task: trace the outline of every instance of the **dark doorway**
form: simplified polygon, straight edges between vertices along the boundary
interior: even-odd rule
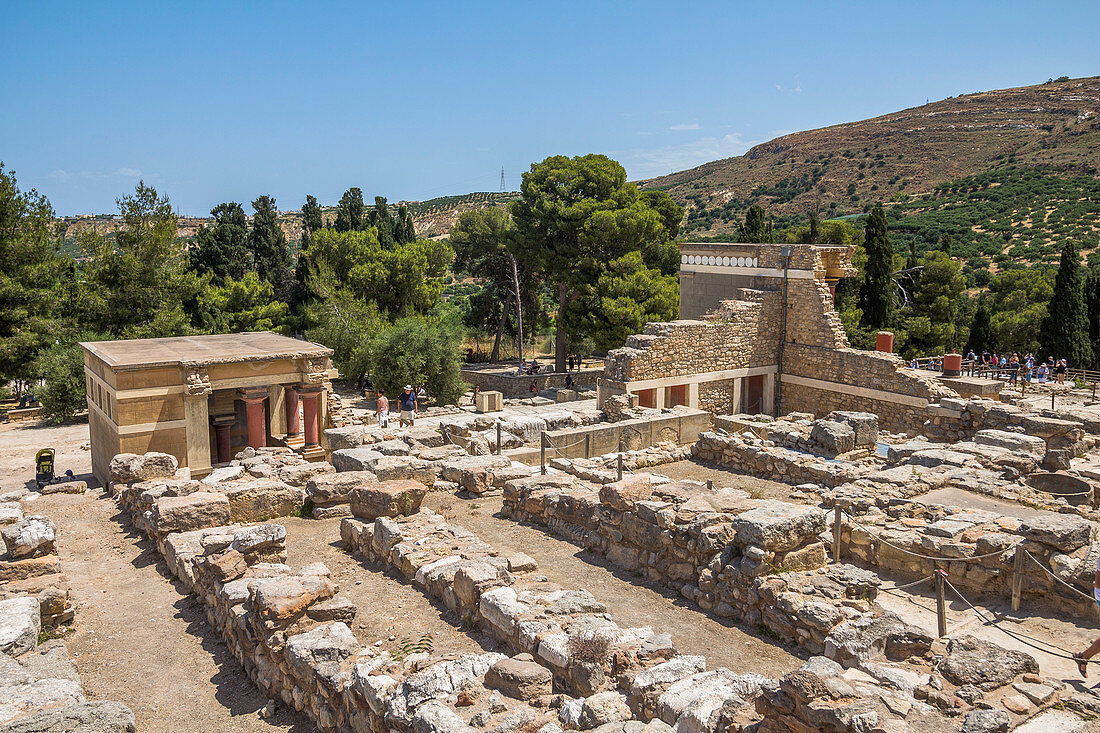
[[[743,396],[744,412],[748,414],[759,414],[764,412],[763,400],[764,392],[764,375],[747,376],[744,380],[744,391]]]

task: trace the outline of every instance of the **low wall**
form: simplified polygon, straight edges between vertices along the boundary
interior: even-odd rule
[[[710,428],[712,416],[706,411],[681,406],[651,417],[633,418],[611,423],[600,423],[590,426],[546,432],[547,437],[556,450],[548,449],[548,457],[588,458],[621,450],[640,450],[663,442],[679,445],[696,442],[701,432]]]
[[[840,461],[831,461],[809,454],[774,445],[765,445],[765,439],[749,432],[732,435],[723,435],[716,432],[703,432],[692,448],[693,455],[703,460],[730,467],[749,475],[795,485],[810,483],[833,487],[853,481],[867,470],[851,463]]]
[[[572,376],[574,387],[595,386],[598,378],[604,375],[604,368],[588,368],[567,372],[554,372],[529,375],[518,375],[500,372],[498,366],[491,369],[482,369],[466,367],[460,370],[462,380],[485,391],[491,390],[500,391],[505,397],[530,397],[530,386],[533,381],[538,391],[549,389],[565,388],[566,375]]]
[[[872,412],[879,416],[881,426],[890,431],[920,434],[927,417],[927,406],[943,397],[956,397],[955,393],[937,382],[934,378],[905,368],[900,358],[891,354],[847,348],[822,348],[788,343],[784,350],[780,397],[780,413],[799,412],[812,413],[815,418],[837,410]]]

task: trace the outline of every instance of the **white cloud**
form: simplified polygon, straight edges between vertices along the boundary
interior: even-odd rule
[[[798,94],[802,93],[802,90],[799,79],[796,75],[795,80],[795,87],[785,87],[779,84],[775,85],[776,89],[781,93],[785,92],[794,94]]]
[[[694,167],[712,161],[742,154],[758,141],[745,141],[736,132],[719,137],[704,136],[687,143],[653,148],[637,148],[615,152],[611,155],[625,165],[631,178],[648,178]]]
[[[137,169],[128,167],[121,167],[116,171],[117,175],[125,177],[134,178],[141,178],[141,171]]]
[[[699,123],[679,123],[679,124],[670,125],[669,129],[673,131],[684,131],[701,130]]]

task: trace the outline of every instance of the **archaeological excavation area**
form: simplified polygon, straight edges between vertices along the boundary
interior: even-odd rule
[[[533,396],[481,395],[474,403],[426,409],[412,427],[377,428],[371,403],[339,386],[324,350],[250,338],[233,358],[219,358],[193,343],[185,361],[157,357],[155,382],[139,382],[137,358],[124,370],[120,347],[88,346],[93,428],[4,425],[0,494],[0,731],[306,731],[502,733],[718,733],[1087,731],[1100,714],[1099,666],[1082,679],[1071,656],[1100,632],[1092,584],[1100,555],[1100,404],[1087,392],[1053,384],[1024,393],[906,368],[894,354],[850,349],[832,305],[831,285],[850,268],[850,251],[833,246],[684,245],[681,284],[683,320],[652,325],[609,354],[601,377],[568,389],[550,384]],[[32,457],[47,442],[79,480],[35,486]],[[127,447],[102,454],[100,435]],[[287,405],[315,400],[308,413]]]

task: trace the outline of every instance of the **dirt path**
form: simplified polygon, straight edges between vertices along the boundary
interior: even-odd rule
[[[467,633],[459,627],[459,618],[443,605],[434,603],[419,589],[405,582],[399,575],[383,572],[380,566],[362,561],[342,550],[339,534],[340,519],[319,520],[284,517],[274,521],[287,527],[287,547],[289,564],[295,568],[313,562],[324,562],[332,572],[332,578],[339,586],[341,594],[356,604],[359,610],[351,628],[361,643],[392,652],[398,652],[403,642],[410,643],[416,641],[425,633],[432,634],[432,652],[438,654],[465,653],[499,650],[495,640],[472,629]]]
[[[712,480],[716,488],[736,488],[748,492],[755,498],[789,500],[794,487],[787,484],[740,473],[719,465],[694,459],[690,459],[656,466],[646,470],[667,476],[674,480],[690,479],[700,481]],[[635,472],[642,473],[641,468]]]
[[[207,621],[200,603],[169,582],[154,546],[126,528],[112,500],[89,491],[88,495],[51,495],[34,502],[34,509],[51,517],[58,526],[58,545],[63,571],[68,576],[77,605],[75,630],[65,642],[80,674],[86,696],[90,699],[120,700],[132,708],[140,731],[308,731],[314,728],[301,716],[282,705],[272,721],[262,720],[257,713],[267,702]]]
[[[751,671],[776,677],[801,665],[802,661],[784,647],[700,612],[662,586],[652,584],[536,527],[523,525],[497,515],[503,503],[500,496],[474,500],[462,500],[448,494],[431,493],[425,501],[425,505],[475,533],[503,553],[525,552],[539,562],[539,572],[561,586],[586,589],[607,606],[617,623],[624,627],[649,626],[656,632],[669,632],[678,651],[687,654],[702,654],[708,658],[708,667],[726,666],[736,672]]]

